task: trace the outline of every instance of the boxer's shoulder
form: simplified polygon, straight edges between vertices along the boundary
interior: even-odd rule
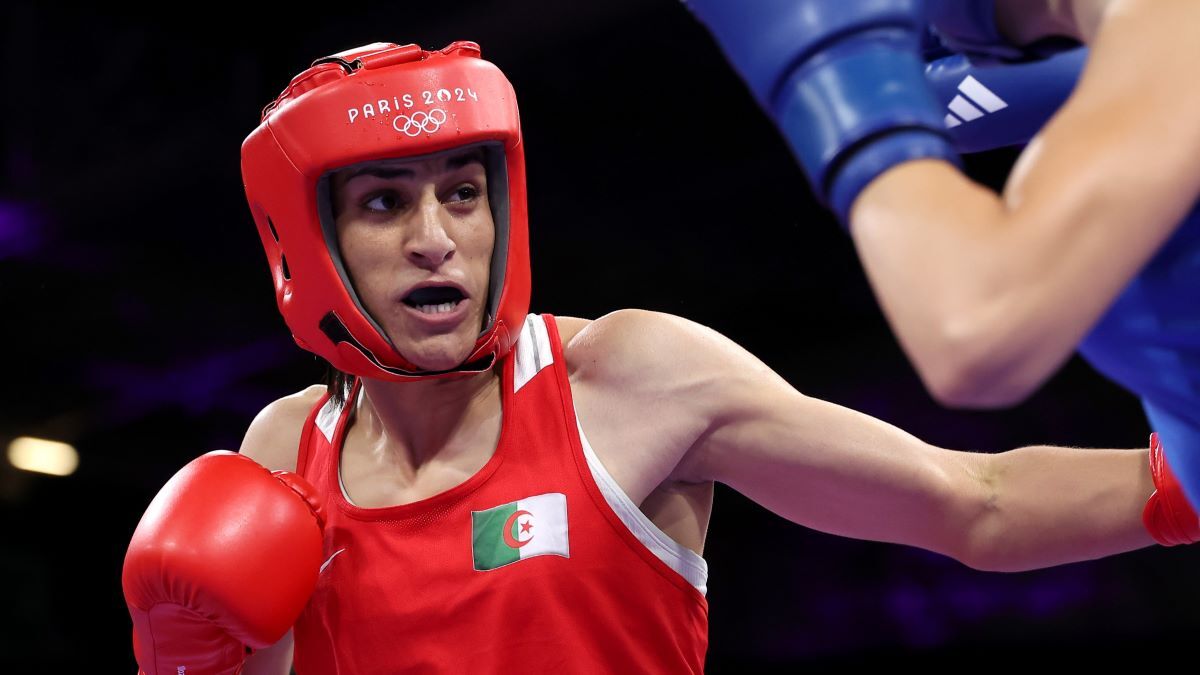
[[[672,387],[679,379],[696,375],[710,351],[712,331],[687,319],[665,313],[635,309],[622,309],[588,322],[571,323],[563,332],[564,358],[573,386],[582,383],[601,387],[623,397],[641,392],[652,393],[664,387]]]
[[[668,315],[638,309],[621,309],[584,323],[570,318],[559,319],[565,361],[572,378],[602,379],[635,375],[642,360],[650,358],[657,338]]]
[[[575,336],[591,324],[594,320],[574,317],[562,316],[555,315],[554,319],[564,351],[570,345]]]
[[[269,469],[295,471],[297,453],[304,423],[315,404],[324,396],[326,389],[324,385],[312,385],[301,391],[278,399],[265,407],[252,421],[246,433],[239,451]]]

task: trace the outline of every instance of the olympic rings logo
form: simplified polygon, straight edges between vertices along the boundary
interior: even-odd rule
[[[432,133],[438,131],[447,120],[447,114],[444,110],[436,108],[428,112],[418,111],[408,115],[401,114],[393,118],[392,125],[395,131],[402,133],[410,137],[415,137],[423,133]]]

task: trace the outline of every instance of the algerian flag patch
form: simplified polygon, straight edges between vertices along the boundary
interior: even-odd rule
[[[569,557],[568,527],[565,495],[561,493],[551,493],[530,497],[482,511],[472,511],[472,547],[475,571],[492,570],[528,558],[541,555],[555,555]]]

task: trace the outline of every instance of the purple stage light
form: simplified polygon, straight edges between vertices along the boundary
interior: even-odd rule
[[[9,201],[0,201],[0,260],[29,256],[38,250],[42,242],[40,234],[39,220],[30,205]]]

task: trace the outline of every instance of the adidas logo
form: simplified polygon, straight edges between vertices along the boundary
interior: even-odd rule
[[[1006,108],[1008,104],[972,76],[968,75],[957,87],[959,93],[948,105],[949,113],[945,116],[944,121],[947,129],[952,128]]]

